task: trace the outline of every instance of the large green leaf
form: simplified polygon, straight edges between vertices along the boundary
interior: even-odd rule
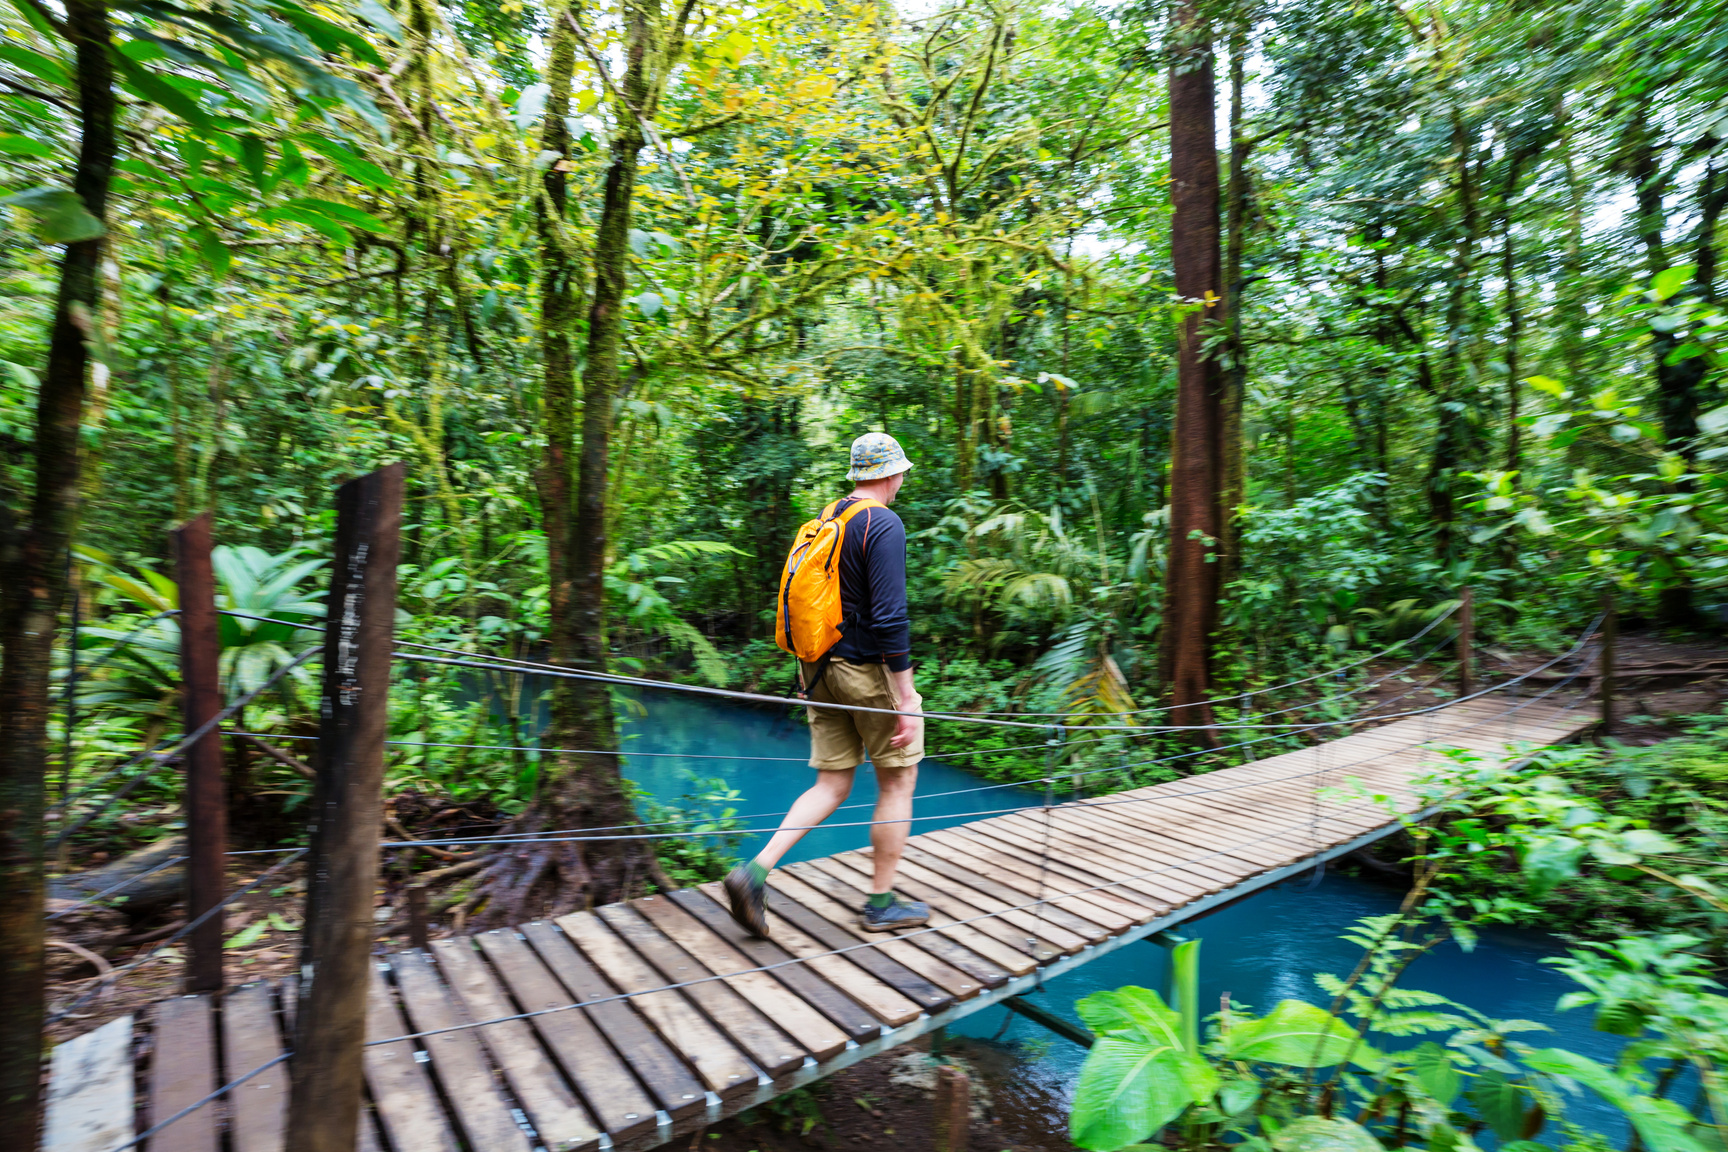
[[[54,154],[54,148],[50,143],[32,137],[10,134],[0,134],[0,153],[11,155],[48,156]]]
[[[1179,1017],[1151,990],[1132,986],[1090,995],[1075,1005],[1085,1023],[1102,1038],[1089,1052],[1082,1069],[1070,1122],[1073,1142],[1087,1149],[1116,1149],[1148,1137],[1190,1105],[1207,1101],[1218,1088],[1217,1076],[1203,1059],[1182,1049]]]
[[[97,238],[103,235],[105,230],[101,221],[88,211],[80,197],[72,190],[40,186],[0,198],[0,204],[25,208],[36,217],[38,234],[45,242],[55,244],[73,243]]]
[[[109,55],[123,80],[123,86],[134,95],[171,113],[201,133],[208,134],[214,130],[209,117],[194,98],[142,65],[135,62],[121,52],[115,51]]]
[[[1345,1059],[1355,1035],[1352,1028],[1326,1010],[1304,1001],[1290,999],[1280,1002],[1266,1017],[1231,1026],[1226,1040],[1225,1055],[1228,1059],[1257,1061],[1305,1067],[1320,1067],[1336,1064]],[[1364,1045],[1357,1045],[1357,1056],[1377,1055]]]
[[[387,190],[396,187],[396,181],[382,167],[342,144],[332,140],[320,139],[310,145],[342,173],[359,182],[380,190]]]
[[[71,81],[65,65],[59,61],[9,41],[0,40],[0,59],[30,75],[58,86],[70,86]]]
[[[301,197],[286,201],[283,206],[319,216],[339,224],[359,228],[376,233],[388,233],[391,227],[379,218],[363,210],[344,203],[319,198]]]
[[[1556,836],[1537,841],[1525,851],[1521,863],[1524,874],[1534,895],[1545,895],[1562,881],[1577,875],[1579,863],[1586,851],[1586,845],[1572,837]]]
[[[1692,277],[1695,271],[1695,265],[1683,265],[1666,269],[1656,274],[1651,280],[1651,290],[1657,301],[1665,301],[1679,291]]]
[[[1448,1051],[1436,1042],[1427,1041],[1417,1047],[1411,1054],[1413,1072],[1417,1081],[1425,1092],[1441,1105],[1450,1105],[1457,1095],[1461,1086],[1461,1077]]]
[[[1081,1071],[1071,1115],[1071,1139],[1082,1148],[1107,1152],[1146,1138],[1177,1117],[1191,1104],[1205,1102],[1216,1088],[1216,1076],[1205,1062],[1170,1043],[1152,1044],[1111,1035],[1097,1042],[1089,1051]]]
[[[1482,1071],[1468,1095],[1482,1117],[1501,1141],[1517,1140],[1522,1135],[1526,1106],[1531,1101],[1527,1089],[1507,1079],[1503,1073],[1491,1068]]]
[[[1348,1120],[1315,1116],[1306,1116],[1293,1121],[1282,1129],[1272,1141],[1274,1152],[1382,1152],[1381,1146],[1364,1127]]]

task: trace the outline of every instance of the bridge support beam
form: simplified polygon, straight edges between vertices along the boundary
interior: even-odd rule
[[[1010,996],[1002,1001],[1003,1006],[1056,1034],[1084,1048],[1090,1048],[1094,1042],[1092,1034],[1085,1029],[1070,1022],[1022,996]]]

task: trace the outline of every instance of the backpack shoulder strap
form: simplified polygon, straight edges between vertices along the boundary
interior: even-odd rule
[[[873,499],[865,498],[856,501],[839,513],[837,518],[844,524],[859,512],[868,509],[886,506]],[[829,509],[825,514],[825,518],[831,515],[835,505],[830,505]]]

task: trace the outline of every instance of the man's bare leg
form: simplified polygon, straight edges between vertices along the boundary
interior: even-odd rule
[[[812,827],[822,823],[837,810],[850,794],[856,774],[856,768],[843,770],[817,770],[817,781],[798,798],[782,822],[780,828],[756,857],[754,862],[766,870],[774,868],[783,856],[803,838]]]
[[[856,767],[842,770],[818,770],[816,783],[797,799],[774,835],[756,858],[733,869],[723,882],[734,920],[750,934],[765,938],[770,934],[764,906],[766,880],[768,873],[790,849],[798,843],[811,828],[822,823],[842,804],[850,793],[856,772]]]
[[[879,794],[873,818],[875,822],[871,829],[873,868],[872,894],[891,893],[910,830],[910,820],[913,810],[913,795],[917,779],[917,765],[903,768],[888,769],[876,768]]]

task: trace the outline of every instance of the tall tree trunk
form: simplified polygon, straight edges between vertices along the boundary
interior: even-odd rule
[[[1478,245],[1481,231],[1476,174],[1472,164],[1476,144],[1459,109],[1452,113],[1452,139],[1456,176],[1454,188],[1458,219],[1445,317],[1446,336],[1436,408],[1436,430],[1427,480],[1430,515],[1436,529],[1435,550],[1442,562],[1460,559],[1455,490],[1459,473],[1475,462],[1477,389],[1465,365],[1471,346],[1472,309]]]
[[[1241,308],[1245,287],[1243,267],[1251,185],[1246,165],[1251,147],[1243,132],[1243,105],[1247,44],[1245,15],[1232,31],[1229,46],[1230,119],[1230,165],[1226,197],[1227,239],[1222,280],[1226,287],[1229,336],[1224,393],[1221,408],[1222,493],[1219,587],[1226,588],[1238,578],[1242,569],[1240,511],[1246,497],[1246,454],[1244,419],[1247,373],[1247,350],[1241,332]]]
[[[51,655],[66,586],[67,560],[80,489],[79,439],[89,368],[86,328],[98,322],[101,238],[69,244],[63,254],[46,368],[38,391],[34,446],[34,487],[27,506],[8,492],[0,503],[0,1128],[16,1148],[36,1148],[39,1119],[39,1091],[44,992],[43,825],[48,760],[47,733]],[[102,0],[64,0],[65,31],[74,50],[81,136],[73,185],[90,214],[104,221],[117,140],[108,13]]]
[[[1644,94],[1635,107],[1629,130],[1629,164],[1638,210],[1637,231],[1645,252],[1646,270],[1653,275],[1667,268],[1672,259],[1663,234],[1667,223],[1666,196],[1670,176],[1662,167],[1659,145],[1649,122],[1651,95]],[[1701,408],[1705,362],[1700,356],[1670,364],[1670,356],[1681,344],[1681,333],[1651,329],[1651,349],[1658,405],[1666,447],[1692,463],[1699,431],[1697,419]],[[1699,186],[1698,268],[1693,291],[1700,285],[1708,299],[1715,261],[1714,232],[1728,188],[1719,188],[1714,166],[1708,168]],[[1658,592],[1658,615],[1664,624],[1685,628],[1697,627],[1699,620],[1690,585],[1680,573]]]
[[[593,290],[587,320],[579,454],[574,462],[573,507],[570,456],[574,400],[573,361],[568,329],[575,298],[576,263],[560,248],[561,282],[543,284],[543,311],[549,304],[565,335],[546,344],[548,451],[541,478],[549,541],[556,537],[550,637],[553,663],[584,671],[605,672],[604,572],[607,559],[608,454],[613,402],[618,392],[633,196],[657,79],[675,52],[657,41],[659,9],[654,0],[638,0],[625,5],[625,68],[614,104],[616,117],[592,253]],[[539,797],[517,824],[527,832],[551,827],[626,826],[636,818],[614,755],[617,743],[610,691],[601,683],[560,679],[553,683],[546,743],[552,747],[590,749],[593,753],[560,753],[543,758]],[[622,900],[657,870],[650,841],[620,840],[528,846],[510,851],[487,872],[485,923],[514,922],[524,915]],[[565,155],[570,142],[563,126],[576,47],[570,13],[562,13],[553,35],[571,63],[549,70],[550,92],[543,148]],[[547,196],[562,213],[563,181]]]
[[[1517,192],[1524,157],[1520,154],[1510,158],[1506,185],[1501,201],[1501,276],[1504,282],[1504,311],[1503,362],[1506,374],[1506,424],[1503,469],[1514,474],[1511,483],[1522,486],[1521,398],[1522,394],[1521,346],[1523,323],[1513,227],[1513,202]],[[1498,549],[1498,564],[1507,574],[1500,588],[1504,619],[1509,624],[1516,620],[1517,564],[1517,543],[1513,533],[1501,533]]]
[[[1221,526],[1223,372],[1218,361],[1204,353],[1201,343],[1211,325],[1224,319],[1212,46],[1197,4],[1187,1],[1174,12],[1172,34],[1175,45],[1169,80],[1173,266],[1175,291],[1187,310],[1179,323],[1176,412],[1172,439],[1171,530],[1160,660],[1174,724],[1203,725],[1212,723],[1211,706],[1203,704],[1211,685],[1211,642],[1217,619],[1220,569],[1216,562]]]

